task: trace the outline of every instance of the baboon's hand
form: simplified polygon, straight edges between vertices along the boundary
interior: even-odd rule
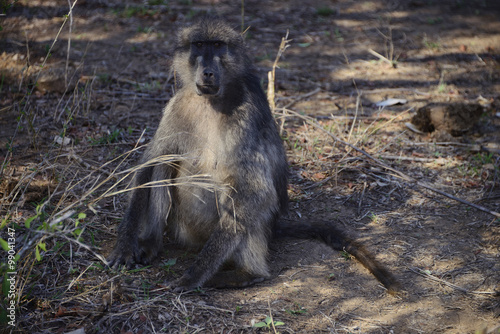
[[[132,247],[128,247],[124,248],[116,245],[112,252],[107,259],[107,263],[109,267],[115,269],[119,269],[123,264],[127,269],[131,269],[133,264],[137,262],[137,256],[133,251]]]
[[[131,269],[134,263],[145,265],[150,264],[157,254],[156,248],[152,247],[146,242],[142,241],[140,242],[136,240],[135,241],[131,240],[122,241],[119,239],[115,247],[107,259],[109,267],[116,269],[123,265],[128,269]]]

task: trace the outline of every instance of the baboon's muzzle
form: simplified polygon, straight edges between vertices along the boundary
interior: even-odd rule
[[[201,84],[196,83],[197,93],[199,95],[214,95],[214,96],[218,95],[220,90],[220,86],[218,85],[213,85]]]
[[[220,92],[220,71],[219,66],[217,59],[211,59],[211,61],[207,61],[204,59],[200,61],[199,60],[196,72],[196,80],[195,80],[197,92],[198,95],[218,95]]]

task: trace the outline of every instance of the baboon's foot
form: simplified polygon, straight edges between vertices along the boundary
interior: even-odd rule
[[[145,265],[149,264],[156,256],[157,252],[150,248],[145,247],[144,243],[139,243],[135,242],[125,243],[118,241],[115,247],[111,253],[107,258],[108,266],[115,269],[119,269],[120,266],[124,266],[128,269],[131,269],[134,263]]]
[[[132,268],[132,266],[136,261],[136,255],[131,248],[122,249],[116,245],[111,254],[107,258],[107,263],[109,267],[114,269],[118,269],[122,266],[124,266],[128,269]]]

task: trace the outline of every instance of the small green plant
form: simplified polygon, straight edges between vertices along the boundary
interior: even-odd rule
[[[161,83],[155,80],[154,81],[141,84],[139,84],[136,86],[136,90],[140,92],[147,92],[156,91],[160,91],[162,87]]]
[[[460,175],[463,177],[467,175],[467,167],[464,165],[461,165],[457,166],[457,169]]]
[[[110,83],[111,79],[111,75],[107,73],[101,73],[97,75],[98,80],[106,84]]]
[[[436,17],[438,18],[428,18],[427,20],[427,24],[432,25],[439,24],[443,22],[443,19],[440,17]]]
[[[424,40],[424,45],[429,49],[436,50],[440,49],[440,45],[439,43],[426,40]]]
[[[137,28],[137,32],[139,33],[143,33],[148,34],[152,32],[153,31],[153,27],[146,27],[138,26]]]
[[[352,255],[346,251],[344,250],[342,251],[341,252],[341,256],[347,261],[352,259]]]
[[[1,1],[0,2],[0,14],[1,14],[5,15],[7,12],[7,10],[14,6],[18,1],[19,0],[10,0],[12,1],[7,0],[3,0]]]
[[[98,262],[94,262],[90,267],[91,270],[95,270],[100,272],[101,271],[105,269],[103,265],[101,264],[103,263]]]
[[[493,153],[482,153],[480,152],[473,156],[473,160],[477,162],[482,165],[487,164],[491,164],[494,162],[493,157]]]
[[[262,321],[254,324],[253,327],[256,328],[264,328],[271,329],[271,327],[275,327],[284,325],[284,323],[280,321],[273,321],[272,317],[268,316]]]
[[[344,38],[341,33],[339,29],[340,28],[336,28],[334,32],[335,39],[339,42],[343,42],[344,40]]]
[[[7,10],[8,10],[15,5],[18,1],[19,0],[10,0],[12,1],[6,0],[0,0],[0,15],[2,15],[2,16],[7,14]],[[2,25],[0,25],[0,31],[4,30],[3,29]]]
[[[293,309],[286,309],[285,311],[290,314],[293,315],[299,315],[307,313],[307,309],[301,306],[297,303],[296,302]]]
[[[81,233],[84,231],[80,228],[78,228],[78,225],[86,218],[86,214],[84,213],[79,213],[77,216],[76,220],[75,218],[75,229],[71,232],[77,241],[82,241],[81,238]]]
[[[40,248],[41,249],[45,252],[47,251],[46,247],[46,243],[41,241],[40,241],[36,244],[35,251],[35,256],[37,261],[40,262],[42,259],[40,252]]]
[[[99,138],[95,139],[89,138],[90,144],[92,146],[111,144],[117,142],[119,138],[121,135],[121,129],[115,129],[110,133]]]
[[[151,285],[149,282],[143,281],[142,284],[143,292],[145,296],[145,299],[150,299],[150,295]]]
[[[173,271],[171,269],[172,266],[176,264],[177,259],[175,258],[174,258],[166,261],[162,266],[163,269],[169,273],[173,273]]]
[[[204,291],[201,287],[197,287],[194,291],[195,292],[201,294],[205,293],[205,289]]]
[[[30,229],[31,227],[31,223],[35,220],[46,214],[44,213],[46,212],[42,211],[42,205],[40,204],[36,206],[35,211],[35,215],[27,218],[24,224],[26,228]]]
[[[165,0],[148,0],[148,5],[154,6],[163,5],[168,5],[167,1]]]
[[[443,82],[440,82],[438,86],[438,93],[444,93],[446,92],[447,84]]]
[[[57,219],[49,220],[50,215],[45,211],[50,207],[43,199],[41,204],[37,204],[35,207],[35,214],[24,221],[24,226],[14,225],[15,229],[21,229],[25,228],[28,233],[32,234],[34,238],[32,242],[34,246],[35,259],[40,263],[43,259],[43,252],[48,252],[48,247],[50,244],[50,251],[61,255],[65,255],[65,252],[61,251],[62,247],[67,243],[56,241],[52,243],[45,242],[50,238],[58,235],[58,233],[67,234],[73,237],[77,242],[81,242],[82,229],[78,227],[86,217],[86,213],[80,213],[74,218],[75,226],[71,227],[63,223],[63,219]],[[5,221],[2,221],[2,227],[6,225]],[[0,238],[0,244],[4,247],[2,240]]]
[[[336,10],[329,7],[321,7],[316,10],[316,14],[320,16],[330,16],[336,14]]]

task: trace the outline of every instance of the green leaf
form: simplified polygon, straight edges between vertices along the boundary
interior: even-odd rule
[[[0,225],[0,229],[4,228],[7,224],[9,218],[9,214],[6,218],[2,219],[2,221]]]
[[[0,238],[0,245],[5,251],[9,251],[10,249],[9,245],[8,244],[4,239]]]
[[[253,326],[253,327],[258,328],[266,327],[269,325],[264,322],[257,322],[259,323],[255,323]]]
[[[173,259],[169,259],[165,264],[167,266],[171,266],[176,264],[176,260],[178,259],[174,258]]]
[[[95,269],[102,270],[105,268],[100,264],[102,263],[94,263],[91,265],[91,269]]]
[[[276,326],[280,326],[284,325],[284,323],[280,321],[277,321],[273,324]]]
[[[25,227],[29,229],[30,227],[31,222],[36,218],[39,216],[37,215],[30,217],[26,219],[25,223]]]
[[[39,246],[42,250],[46,251],[46,244],[41,242],[39,242],[38,244],[38,248]]]
[[[3,296],[7,296],[9,292],[10,288],[10,283],[7,279],[8,277],[8,273],[5,273],[4,278],[2,284],[2,288]]]
[[[39,261],[41,261],[41,256],[40,254],[38,244],[36,248],[35,254],[37,261],[41,262]]]

